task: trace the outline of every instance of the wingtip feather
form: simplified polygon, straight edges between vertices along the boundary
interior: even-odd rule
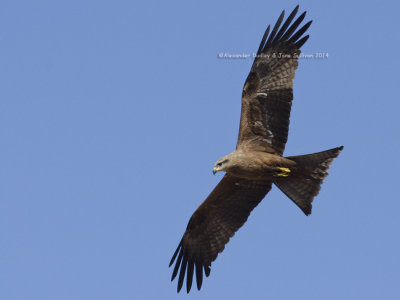
[[[304,37],[297,42],[296,41],[296,45],[295,43],[297,49],[300,49],[305,43],[309,38],[309,35],[308,35]]]
[[[270,25],[269,24],[264,34],[260,44],[259,47],[258,52],[257,50],[257,55],[259,55],[264,47],[266,39],[267,39],[270,29]]]
[[[187,293],[189,293],[191,289],[193,277],[194,266],[194,262],[193,261],[189,261],[188,263],[187,272],[187,277],[186,281]]]
[[[183,253],[181,250],[177,259],[176,264],[173,271],[171,278],[171,280],[172,282],[175,278],[179,269],[183,255]]]
[[[183,285],[183,283],[186,271],[187,264],[187,260],[186,256],[183,256],[183,259],[181,267],[178,281],[177,292],[179,293]]]
[[[202,265],[200,263],[196,263],[196,277],[197,289],[200,290],[202,285],[203,276],[202,269]]]
[[[170,261],[169,266],[170,268],[171,266],[175,260],[176,257],[178,253],[181,246],[180,244],[179,244]]]

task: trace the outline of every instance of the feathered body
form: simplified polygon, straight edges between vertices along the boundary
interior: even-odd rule
[[[282,173],[281,168],[291,168],[293,171],[296,164],[295,162],[278,155],[259,151],[244,151],[239,149],[217,161],[217,166],[220,161],[226,161],[222,164],[223,168],[216,167],[216,171],[224,171],[228,174],[240,178],[252,180],[261,180],[272,181]]]

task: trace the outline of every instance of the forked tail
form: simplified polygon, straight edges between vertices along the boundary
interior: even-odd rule
[[[328,169],[334,158],[338,156],[343,147],[343,146],[312,154],[287,157],[285,157],[296,162],[296,171],[288,177],[276,179],[274,182],[279,188],[284,193],[307,215],[311,214],[313,198],[318,194],[323,180],[328,174]]]

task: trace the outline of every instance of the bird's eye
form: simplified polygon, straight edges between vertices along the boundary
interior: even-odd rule
[[[217,166],[222,166],[222,163],[218,163]]]

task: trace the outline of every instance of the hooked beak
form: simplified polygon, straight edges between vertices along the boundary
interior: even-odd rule
[[[217,167],[214,167],[213,170],[213,175],[215,175],[218,171]]]

